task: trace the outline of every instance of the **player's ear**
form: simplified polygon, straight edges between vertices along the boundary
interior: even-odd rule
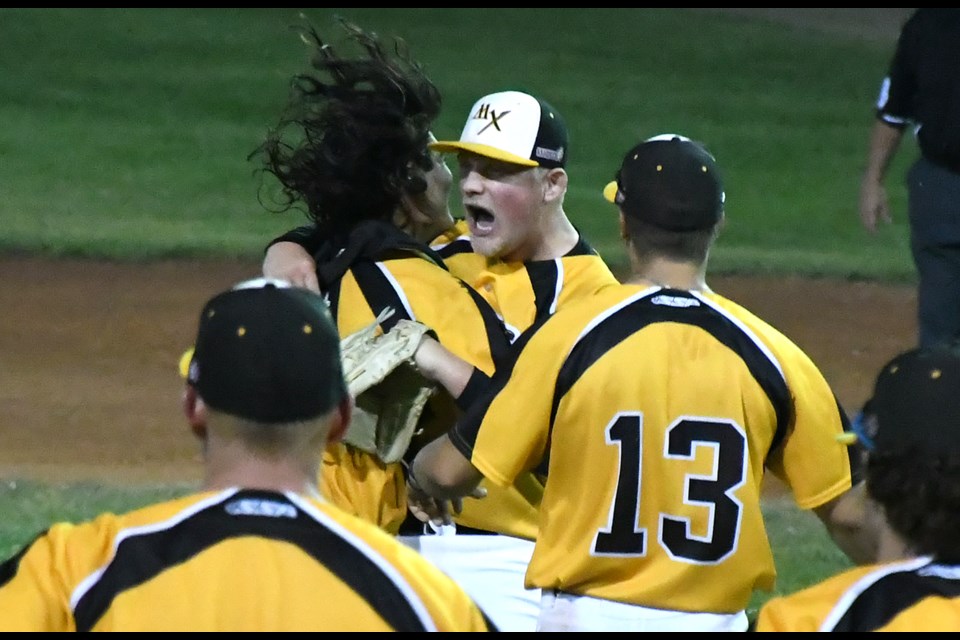
[[[547,171],[544,177],[543,184],[543,198],[544,202],[551,202],[562,199],[567,190],[568,182],[568,175],[564,169],[560,168],[554,168]]]
[[[203,441],[206,436],[207,414],[207,407],[192,384],[186,384],[182,396],[182,407],[186,418],[192,432]]]
[[[331,414],[330,424],[328,434],[328,443],[334,443],[340,441],[345,434],[349,426],[352,415],[354,404],[354,399],[348,392]]]
[[[619,213],[619,225],[620,235],[621,239],[626,241],[630,238],[627,226],[625,216],[621,210]]]

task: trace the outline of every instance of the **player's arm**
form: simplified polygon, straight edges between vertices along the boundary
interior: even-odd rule
[[[316,265],[311,252],[316,239],[315,227],[307,225],[292,230],[274,239],[268,244],[262,266],[262,272],[265,277],[285,280],[295,285],[320,293],[316,270]]]
[[[416,456],[411,467],[411,475],[415,478],[414,482],[422,492],[434,498],[445,500],[459,499],[472,494],[477,487],[483,476],[472,464],[454,445],[447,434],[427,444]]]
[[[861,181],[859,204],[859,212],[862,224],[867,231],[876,233],[879,221],[888,223],[892,222],[884,181],[888,167],[899,146],[903,133],[902,127],[877,118],[871,131],[866,168]]]
[[[855,564],[866,564],[876,562],[879,542],[878,533],[879,529],[873,523],[876,517],[875,506],[866,493],[865,482],[861,481],[855,484],[846,492],[822,505],[812,509],[825,526],[832,540],[847,556]]]
[[[439,524],[451,524],[453,513],[460,513],[464,497],[482,498],[487,494],[479,485],[482,475],[472,464],[453,444],[448,435],[443,435],[428,444],[418,452],[411,466],[407,481],[409,511],[422,522],[432,521]]]
[[[458,398],[463,392],[474,373],[475,367],[451,352],[438,341],[428,335],[423,338],[415,355],[415,361],[418,368],[425,377],[442,385],[454,398]]]

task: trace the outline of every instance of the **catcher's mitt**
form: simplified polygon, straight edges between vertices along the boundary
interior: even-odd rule
[[[429,328],[418,322],[401,318],[388,333],[379,333],[380,323],[395,312],[388,307],[371,325],[341,340],[341,354],[345,378],[356,405],[350,425],[344,437],[344,442],[377,455],[383,462],[390,463],[401,459],[416,432],[417,424],[427,402],[436,389],[436,385],[421,375],[412,358],[424,334],[429,333]]]

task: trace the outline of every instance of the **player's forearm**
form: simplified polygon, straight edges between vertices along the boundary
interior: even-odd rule
[[[281,279],[289,282],[295,286],[303,287],[320,294],[315,261],[302,245],[294,242],[280,241],[270,245],[266,252],[262,267],[263,277]]]
[[[413,481],[422,492],[434,498],[442,500],[455,500],[472,494],[483,477],[451,442],[446,434],[427,444],[416,456],[411,466],[411,474]]]
[[[448,350],[436,340],[426,335],[420,345],[415,355],[415,360],[418,368],[425,377],[438,383],[446,389],[454,398],[458,398],[464,391],[474,372],[474,367]]]
[[[877,561],[879,540],[876,507],[867,496],[864,482],[859,482],[843,495],[825,505],[814,509],[814,513],[821,519],[834,543],[855,564],[869,564]]]
[[[903,130],[892,126],[881,120],[877,120],[871,131],[867,161],[867,165],[864,172],[864,180],[882,183],[890,163],[898,148],[903,134]]]

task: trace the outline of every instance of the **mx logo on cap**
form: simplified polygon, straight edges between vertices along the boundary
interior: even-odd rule
[[[476,119],[490,121],[478,131],[476,135],[480,135],[490,127],[495,127],[497,131],[502,131],[498,120],[511,113],[509,110],[497,113],[496,108],[488,103],[483,103],[472,118]]]
[[[437,141],[429,145],[431,149],[441,152],[453,152],[466,151],[505,162],[530,167],[562,167],[566,159],[567,134],[564,122],[553,108],[529,94],[518,91],[503,91],[484,96],[474,103],[458,141]]]
[[[477,101],[474,106],[461,134],[460,143],[464,145],[477,145],[482,149],[481,154],[505,161],[530,166],[537,166],[537,162],[531,158],[540,123],[540,104],[536,99],[525,93],[514,91],[506,91],[488,95]]]

